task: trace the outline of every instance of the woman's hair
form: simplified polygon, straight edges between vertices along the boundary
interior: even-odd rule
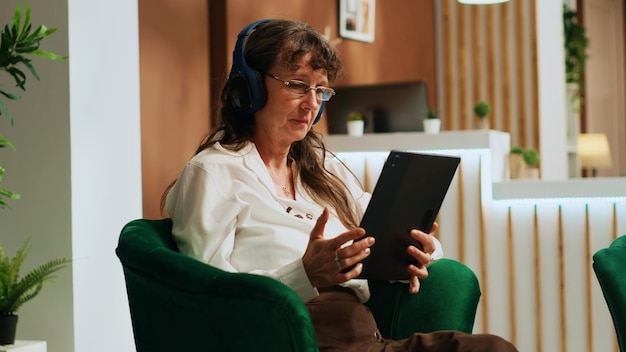
[[[324,37],[308,24],[287,20],[272,20],[258,26],[249,36],[245,44],[245,59],[247,64],[262,74],[269,72],[272,67],[281,66],[296,70],[298,59],[308,53],[312,54],[310,64],[314,70],[326,70],[328,79],[331,83],[342,74],[342,62],[334,48]],[[302,181],[306,190],[314,200],[335,210],[339,218],[346,227],[351,228],[358,225],[357,217],[353,210],[348,189],[341,179],[327,170],[324,166],[327,151],[320,134],[311,129],[302,141],[293,142],[288,157],[295,160],[296,170]],[[218,142],[225,148],[232,150],[239,150],[253,140],[256,126],[254,116],[241,116],[232,110],[227,102],[230,91],[226,84],[221,93],[221,107],[219,115],[219,126],[205,137],[197,149],[197,154]],[[175,181],[166,188],[161,200],[161,209],[164,209],[166,196]]]

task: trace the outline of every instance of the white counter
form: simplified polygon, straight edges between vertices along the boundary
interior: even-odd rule
[[[406,132],[365,134],[361,137],[352,137],[345,135],[327,135],[325,140],[330,150],[336,152],[378,152],[383,151],[387,152],[392,149],[420,151],[445,150],[484,150],[489,151],[491,162],[491,181],[503,181],[505,174],[504,170],[506,157],[510,148],[510,137],[508,133],[490,130],[471,130],[469,131],[443,131],[438,134],[428,134],[421,132]]]
[[[510,149],[510,137],[508,133],[497,131],[471,130],[469,131],[443,131],[438,134],[428,134],[420,132],[407,132],[366,134],[361,137],[350,137],[346,135],[327,135],[325,140],[330,150],[340,153],[363,152],[387,152],[392,149],[421,151],[470,150],[483,150],[488,151],[490,161],[491,177],[485,181],[493,186],[492,195],[494,200],[506,200],[535,199],[540,200],[570,198],[616,198],[626,197],[626,178],[590,178],[568,179],[560,181],[525,180],[506,180],[506,158]]]

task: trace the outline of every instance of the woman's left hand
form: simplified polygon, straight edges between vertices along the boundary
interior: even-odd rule
[[[410,236],[421,243],[423,250],[411,245],[407,247],[407,252],[418,261],[416,265],[409,265],[408,270],[411,275],[409,282],[409,292],[414,294],[419,291],[420,284],[419,279],[425,279],[428,275],[427,267],[432,262],[432,255],[436,248],[434,241],[431,235],[416,229],[410,230]],[[434,223],[430,233],[437,231],[438,223]]]

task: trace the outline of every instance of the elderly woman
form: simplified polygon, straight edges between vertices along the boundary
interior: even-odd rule
[[[312,128],[321,115],[323,106],[335,93],[328,85],[342,73],[342,63],[335,50],[326,39],[307,24],[285,20],[264,20],[253,23],[241,31],[234,52],[232,69],[221,95],[220,125],[201,144],[178,178],[164,194],[164,205],[173,222],[173,233],[181,252],[227,271],[252,273],[272,277],[293,289],[307,305],[313,322],[321,351],[515,351],[514,346],[494,335],[471,335],[458,332],[440,332],[414,335],[406,340],[394,341],[381,338],[372,315],[364,304],[369,298],[368,282],[356,278],[362,270],[361,261],[368,256],[374,241],[358,225],[370,198],[350,171],[327,151],[321,138]],[[428,277],[427,265],[431,260],[442,256],[441,245],[429,234],[414,229],[409,234],[423,245],[421,250],[411,245],[407,250],[415,259],[417,264],[406,267],[411,279],[407,281],[407,289],[414,294],[419,290],[419,279]]]

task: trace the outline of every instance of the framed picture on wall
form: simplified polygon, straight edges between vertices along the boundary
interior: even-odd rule
[[[375,24],[375,0],[339,0],[339,35],[343,38],[357,40],[367,42],[374,42]]]

